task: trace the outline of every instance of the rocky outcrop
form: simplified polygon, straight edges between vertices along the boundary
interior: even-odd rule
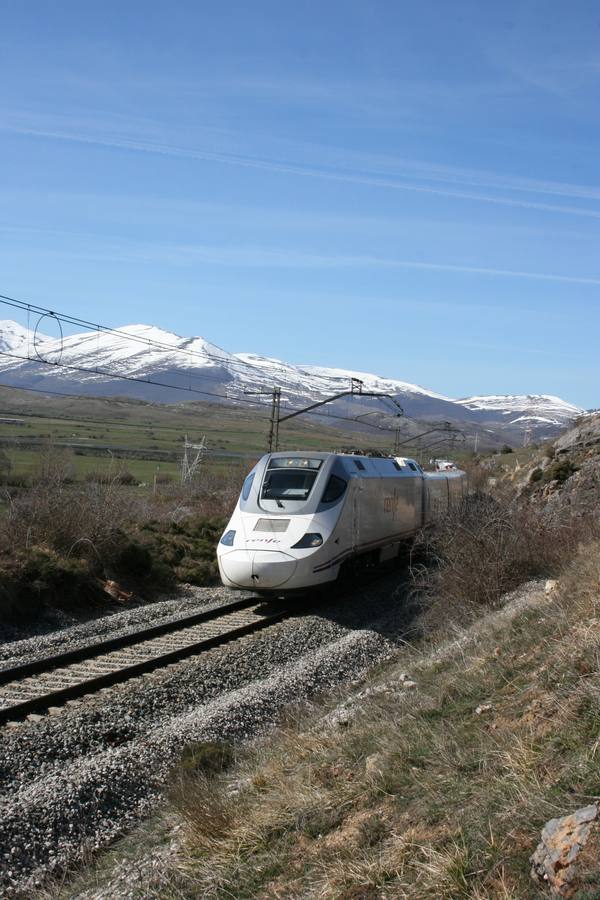
[[[556,453],[560,454],[568,452],[586,450],[592,448],[600,448],[600,413],[594,413],[581,418],[575,426],[558,438],[554,445]]]
[[[579,886],[581,856],[588,843],[593,829],[598,827],[598,805],[594,803],[569,815],[548,821],[542,831],[542,839],[531,858],[532,867],[531,874],[533,878],[546,884],[550,889],[551,896],[568,898],[576,896]]]

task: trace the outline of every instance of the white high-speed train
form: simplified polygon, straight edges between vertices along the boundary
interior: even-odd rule
[[[413,459],[376,457],[320,452],[277,452],[263,456],[246,478],[235,510],[218,545],[217,554],[222,583],[228,587],[268,594],[283,594],[335,581],[344,562],[367,553],[380,562],[398,554],[401,543],[465,497],[467,476],[459,470],[426,474]]]

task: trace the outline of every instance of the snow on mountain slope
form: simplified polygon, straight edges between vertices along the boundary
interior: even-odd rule
[[[456,402],[470,409],[498,415],[507,418],[511,424],[521,423],[522,424],[539,422],[558,426],[566,424],[581,414],[582,410],[574,405],[552,395],[485,395],[461,399]]]
[[[34,352],[34,339],[36,348],[41,343],[51,340],[51,338],[39,332],[35,333],[16,322],[11,320],[0,320],[0,351],[9,352],[15,351],[22,352],[21,348],[29,346],[32,353]]]
[[[417,394],[445,401],[451,402],[450,398],[417,385],[398,380],[386,378],[368,373],[335,368],[328,368],[304,365],[298,368],[316,378],[323,378],[328,382],[337,383],[342,382],[347,383],[351,379],[358,379],[363,382],[363,389],[370,391],[380,391],[390,393],[396,393]]]
[[[528,423],[539,433],[554,432],[582,413],[576,406],[550,395],[474,396],[457,401],[412,383],[358,371],[309,365],[293,365],[281,360],[250,353],[229,353],[201,337],[184,337],[154,326],[136,323],[113,331],[91,331],[67,336],[62,341],[38,334],[34,343],[33,333],[14,321],[0,322],[0,351],[13,352],[28,358],[20,360],[0,355],[0,375],[3,383],[23,387],[47,387],[69,393],[105,395],[125,394],[153,402],[176,402],[213,397],[223,402],[243,403],[249,400],[248,394],[257,393],[256,401],[269,403],[272,387],[282,389],[282,408],[297,408],[350,389],[350,379],[361,379],[364,390],[391,394],[398,399],[407,414],[415,418],[469,423],[474,429],[490,423],[518,437]],[[331,413],[343,413],[354,417],[366,415],[378,402],[356,396],[327,407]],[[391,415],[397,414],[391,408],[386,411]]]
[[[89,371],[76,375],[79,380],[103,380],[107,372],[109,376],[120,375],[149,378],[155,372],[169,369],[194,370],[230,364],[234,359],[231,355],[201,338],[182,337],[154,326],[135,324],[111,331],[95,331],[79,333],[60,339],[46,338],[43,343],[43,353],[39,353],[40,337],[37,338],[38,354],[33,351],[33,334],[15,323],[2,323],[16,328],[0,327],[0,340],[12,340],[12,334],[21,339],[21,353],[27,345],[29,349],[29,359],[23,362],[12,360],[0,360],[0,371],[12,370],[24,374],[35,370],[49,378],[63,378],[64,372],[61,367],[71,366],[84,368]],[[44,362],[61,363],[55,368],[47,367]]]

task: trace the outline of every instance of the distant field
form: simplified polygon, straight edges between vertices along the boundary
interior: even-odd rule
[[[204,465],[215,471],[222,471],[234,464],[249,463],[266,451],[268,445],[269,407],[251,410],[200,403],[169,405],[155,405],[128,399],[58,397],[0,388],[0,448],[10,462],[12,476],[32,476],[37,473],[44,450],[49,446],[66,449],[74,478],[81,479],[91,472],[107,472],[116,465],[127,469],[138,481],[152,483],[156,473],[178,479],[185,436],[193,443],[198,443],[205,435],[209,456]],[[346,432],[300,418],[280,429],[280,449],[325,450],[354,446],[392,450],[393,433],[376,431]]]

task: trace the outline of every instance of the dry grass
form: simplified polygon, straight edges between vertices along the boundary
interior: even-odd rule
[[[225,472],[211,474],[186,488],[167,482],[154,494],[131,485],[131,475],[119,460],[101,477],[91,476],[87,482],[72,479],[72,454],[49,446],[40,455],[36,479],[24,489],[5,489],[0,496],[4,507],[0,516],[0,617],[7,621],[35,618],[48,606],[86,607],[92,602],[107,602],[97,579],[115,579],[128,589],[149,597],[171,586],[176,580],[209,585],[217,580],[215,546],[224,524],[223,511],[233,507],[241,479],[237,463]]]
[[[160,896],[234,898],[479,898],[523,898],[540,896],[530,877],[528,860],[546,819],[569,812],[599,796],[600,709],[600,543],[584,546],[563,573],[559,591],[547,597],[540,591],[526,608],[495,612],[463,633],[462,640],[426,653],[406,647],[397,662],[369,684],[380,689],[354,702],[352,722],[344,731],[332,726],[322,712],[284,726],[276,737],[245,754],[230,771],[186,776],[174,801],[184,827],[185,852]],[[418,683],[417,691],[402,689],[398,675],[407,670]],[[598,892],[600,875],[592,868],[587,889]],[[479,715],[474,710],[483,704],[491,707]]]
[[[542,517],[536,509],[520,503],[513,493],[505,492],[492,496],[488,494],[473,494],[459,507],[452,510],[436,528],[423,534],[416,547],[427,562],[413,567],[413,575],[420,590],[444,616],[467,617],[482,606],[494,607],[506,593],[532,578],[553,576],[572,558],[580,542],[589,540],[597,526],[582,518],[566,514],[552,519]]]

